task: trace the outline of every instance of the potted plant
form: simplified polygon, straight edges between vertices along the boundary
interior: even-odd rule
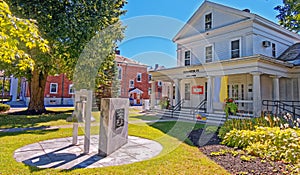
[[[234,99],[230,98],[226,98],[225,100],[225,104],[224,111],[226,114],[226,120],[227,120],[229,115],[236,115],[236,114],[238,110],[238,106],[234,101]]]

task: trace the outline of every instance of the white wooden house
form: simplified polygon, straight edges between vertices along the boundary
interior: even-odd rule
[[[283,28],[277,24],[269,20],[255,14],[251,13],[249,9],[241,10],[236,9],[212,2],[205,1],[187,22],[185,26],[181,29],[173,39],[177,46],[177,67],[151,72],[153,80],[173,83],[174,87],[168,86],[165,88],[170,88],[170,98],[173,99],[173,88],[175,91],[175,104],[184,99],[183,107],[195,107],[206,98],[207,104],[206,108],[208,113],[214,113],[223,111],[225,96],[221,95],[224,90],[224,82],[226,85],[226,96],[235,99],[240,111],[252,113],[256,116],[260,115],[261,111],[265,110],[262,104],[262,100],[290,100],[299,101],[300,97],[300,66],[297,66],[296,61],[287,61],[292,52],[296,51],[300,53],[299,49],[287,50],[300,41],[300,36]],[[294,60],[300,58],[296,56]]]

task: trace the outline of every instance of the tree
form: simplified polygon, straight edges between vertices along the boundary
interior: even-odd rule
[[[291,31],[293,31],[297,33],[300,31],[300,5],[299,0],[283,0],[283,4],[285,4],[281,6],[279,5],[274,8],[276,10],[280,13],[275,17],[279,19],[279,24],[283,26],[285,28]]]
[[[69,78],[73,75],[77,62],[87,45],[93,37],[110,26],[112,25],[116,28],[122,28],[120,24],[118,24],[120,15],[124,14],[126,12],[120,9],[126,4],[125,0],[56,0],[43,1],[37,0],[10,0],[9,2],[14,12],[21,17],[35,19],[43,37],[49,41],[49,45],[51,49],[51,54],[35,54],[36,61],[33,71],[30,71],[27,77],[30,83],[30,89],[31,93],[28,111],[32,112],[41,113],[45,111],[44,102],[44,92],[46,79],[49,74],[61,72],[69,74]],[[112,55],[116,42],[122,38],[122,30],[116,29],[117,33],[115,33],[113,39],[109,39],[107,43],[102,50],[109,51],[109,55]],[[104,62],[111,62],[111,59],[105,59]],[[83,68],[86,68],[87,64],[83,64]],[[90,57],[84,57],[88,59]]]

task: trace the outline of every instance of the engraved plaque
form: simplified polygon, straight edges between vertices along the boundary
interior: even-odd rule
[[[117,109],[115,110],[114,119],[114,129],[117,130],[119,128],[124,126],[125,122],[125,110],[124,108],[122,109]]]

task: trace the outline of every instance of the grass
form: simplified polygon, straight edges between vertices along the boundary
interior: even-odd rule
[[[15,133],[0,133],[0,174],[72,174],[152,174],[199,174],[203,175],[208,174],[229,174],[228,172],[202,154],[197,147],[191,146],[189,141],[186,137],[187,132],[194,128],[196,129],[203,127],[203,125],[184,122],[164,122],[133,124],[129,124],[129,135],[147,138],[159,142],[163,147],[163,151],[156,157],[152,159],[127,165],[90,169],[61,170],[53,169],[40,169],[16,162],[13,157],[14,151],[20,147],[40,141],[57,138],[68,137],[72,136],[72,128],[67,128],[49,131],[30,131]],[[26,119],[18,120],[24,123],[24,120],[29,120],[37,122],[38,124],[53,125],[53,121],[58,121],[64,116],[51,116],[56,119],[45,121],[43,118],[37,117],[39,119]],[[98,134],[99,130],[99,126],[92,127],[92,134]],[[129,118],[135,118],[135,120],[143,120],[133,115]],[[27,124],[18,124],[17,120],[14,125],[21,125],[25,126]],[[83,130],[79,128],[79,133],[83,135]],[[10,116],[13,117],[21,117],[19,116]]]

